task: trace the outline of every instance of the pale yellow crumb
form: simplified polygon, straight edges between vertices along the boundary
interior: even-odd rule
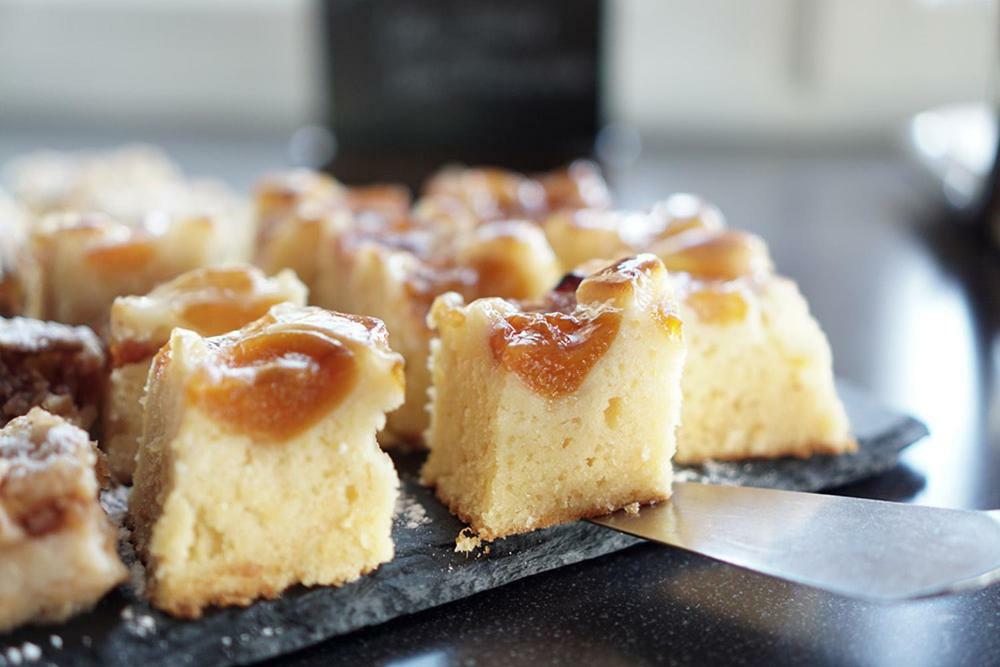
[[[455,539],[455,553],[470,553],[482,545],[482,539],[467,527],[462,529]]]
[[[640,509],[640,505],[638,502],[634,502],[624,506],[624,511],[628,514],[632,516],[638,516]]]

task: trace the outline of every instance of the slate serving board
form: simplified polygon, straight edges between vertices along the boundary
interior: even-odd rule
[[[179,621],[150,609],[129,585],[121,586],[91,611],[59,626],[23,628],[0,639],[0,667],[16,664],[100,665],[211,665],[247,664],[308,646],[328,638],[463,598],[531,575],[626,548],[640,541],[583,521],[498,541],[469,555],[454,552],[455,538],[463,526],[416,480],[422,455],[410,453],[394,457],[404,485],[394,524],[396,558],[371,575],[341,588],[294,588],[276,600],[262,601],[249,607],[215,610],[196,622]],[[678,469],[678,479],[813,491],[842,485],[886,470],[894,464],[901,449],[927,435],[927,428],[916,419],[882,407],[865,394],[842,382],[838,385],[860,444],[859,452],[847,456],[711,465]],[[123,555],[128,563],[134,557],[125,544]]]

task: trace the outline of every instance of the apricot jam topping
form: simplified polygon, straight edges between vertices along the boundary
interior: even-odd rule
[[[261,219],[270,221],[290,214],[298,204],[310,203],[333,204],[344,197],[343,188],[335,179],[326,174],[302,169],[270,175],[258,183],[255,189],[255,194],[257,213]]]
[[[492,331],[489,342],[494,359],[506,369],[514,373],[534,392],[547,398],[554,399],[567,395],[579,389],[591,369],[605,354],[616,337],[621,323],[621,313],[606,309],[592,317],[585,318],[559,313],[523,313],[508,315]]]
[[[623,259],[599,271],[581,283],[578,298],[582,301],[589,302],[608,301],[617,302],[628,297],[633,293],[634,287],[640,281],[653,276],[658,273],[665,273],[663,263],[654,255],[646,253]]]
[[[204,378],[190,386],[193,397],[211,416],[235,431],[268,440],[286,440],[306,430],[341,403],[357,382],[357,365],[352,351],[340,341],[319,331],[301,328],[253,334],[221,348],[217,357],[221,367],[221,377]]]
[[[140,238],[126,241],[99,245],[88,250],[86,257],[87,262],[100,271],[111,273],[123,273],[143,270],[154,260],[156,253],[156,247],[151,239]]]
[[[377,184],[366,186],[352,187],[348,189],[346,197],[347,206],[353,211],[358,212],[368,211],[382,216],[388,219],[404,218],[408,215],[411,204],[411,196],[409,191],[405,186],[389,184]]]
[[[532,296],[532,285],[519,265],[509,257],[484,255],[474,259],[471,263],[472,267],[478,277],[476,287],[477,294],[481,296],[501,296],[513,299],[525,299]]]
[[[540,183],[515,172],[491,167],[445,171],[432,178],[426,187],[427,194],[455,196],[465,202],[481,220],[494,220],[506,217],[523,215],[544,210],[547,195]]]
[[[437,296],[450,291],[457,292],[468,298],[474,298],[477,275],[474,270],[464,267],[436,267],[426,264],[422,264],[408,276],[404,286],[408,296],[413,299],[422,312],[426,311]]]
[[[606,183],[598,167],[593,163],[583,160],[572,163],[564,169],[557,170],[543,174],[538,177],[546,196],[546,208],[551,211],[562,209],[597,208],[605,208],[611,205],[611,196]]]
[[[664,333],[671,339],[677,339],[681,336],[683,327],[682,322],[675,314],[666,307],[662,305],[653,310],[653,318],[660,326]]]
[[[195,301],[184,306],[181,317],[190,328],[205,336],[214,336],[234,330],[266,314],[270,307],[282,301],[282,297],[277,296],[272,298],[262,298],[245,301]]]
[[[685,301],[694,311],[702,321],[718,325],[727,325],[734,324],[744,321],[747,315],[749,306],[743,295],[738,291],[705,288],[694,291],[687,295]]]
[[[253,278],[246,269],[234,267],[210,267],[202,270],[191,271],[179,277],[173,281],[173,287],[178,290],[193,290],[201,288],[209,288],[240,293],[251,292],[255,286]]]
[[[715,207],[695,195],[680,193],[671,196],[655,205],[652,209],[650,215],[660,229],[655,238],[664,238],[676,235],[694,229],[700,229],[712,231],[721,231],[725,226],[721,212]]]
[[[751,234],[732,230],[716,234],[706,234],[698,230],[694,230],[668,240],[653,250],[660,256],[668,270],[685,272],[699,278],[714,280],[731,280],[768,270],[771,264],[766,249],[761,240]]]
[[[272,306],[285,300],[284,295],[262,293],[266,286],[263,276],[256,275],[247,269],[236,267],[211,267],[188,273],[173,282],[164,298],[178,304],[181,317],[187,327],[193,329],[203,336],[214,336],[237,329],[263,316]]]

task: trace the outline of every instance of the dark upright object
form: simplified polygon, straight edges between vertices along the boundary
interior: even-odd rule
[[[339,147],[332,168],[339,177],[349,181],[404,177],[412,182],[446,161],[498,165],[529,170],[550,168],[590,152],[598,122],[598,101],[600,0],[577,0],[573,2],[536,2],[532,0],[430,0],[418,3],[401,0],[333,0],[326,4],[331,121]]]

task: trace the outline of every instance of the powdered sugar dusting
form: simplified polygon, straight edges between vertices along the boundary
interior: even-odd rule
[[[429,524],[431,520],[427,515],[424,507],[416,498],[409,494],[402,492],[397,499],[394,513],[397,524],[408,529],[416,529],[423,525]]]

